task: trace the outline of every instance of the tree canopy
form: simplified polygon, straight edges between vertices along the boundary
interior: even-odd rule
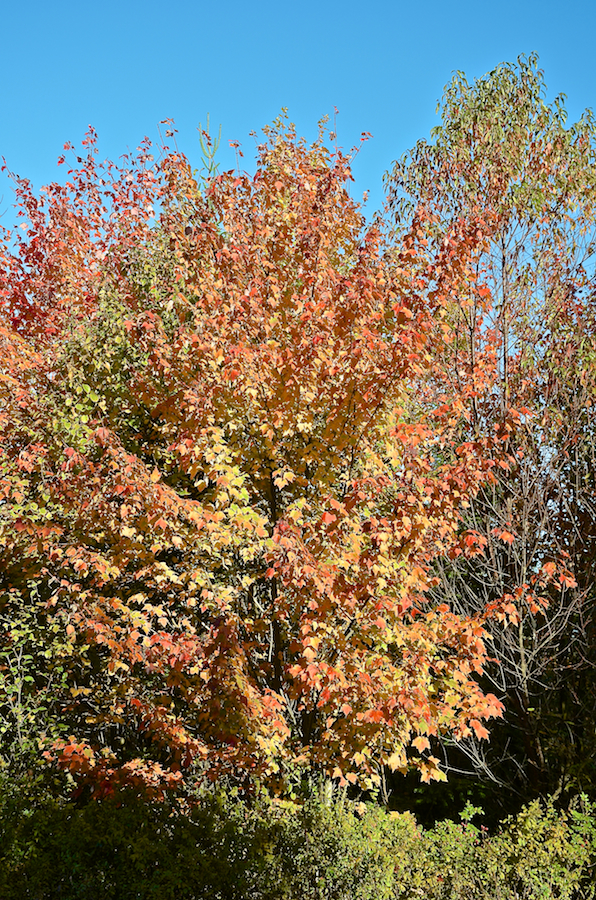
[[[446,236],[466,222],[481,221],[485,239],[476,246],[472,265],[491,293],[489,316],[474,297],[455,306],[459,345],[467,347],[468,373],[474,372],[476,356],[490,346],[496,354],[498,374],[492,385],[494,404],[481,410],[474,398],[469,407],[467,437],[489,434],[497,428],[506,429],[509,466],[495,468],[496,480],[474,496],[464,520],[482,532],[486,553],[473,560],[439,561],[439,583],[435,594],[465,615],[483,608],[491,599],[509,596],[518,610],[519,622],[504,629],[488,625],[498,664],[490,666],[490,686],[504,702],[506,716],[483,747],[473,740],[443,748],[448,763],[527,798],[543,793],[591,788],[594,782],[594,576],[595,551],[594,508],[594,424],[596,327],[594,293],[596,167],[596,127],[590,110],[576,123],[568,125],[563,96],[547,104],[545,81],[534,57],[499,67],[471,85],[460,72],[446,88],[441,109],[442,122],[429,142],[421,141],[397,163],[386,179],[394,223],[398,233],[408,228],[413,208],[427,211],[429,258]],[[532,580],[538,571],[551,572],[547,609],[537,615]],[[510,542],[496,541],[494,533],[508,530]],[[455,357],[451,365],[454,381],[462,378]],[[484,318],[485,328],[477,329],[477,318]]]
[[[1,754],[6,761],[32,757],[63,769],[80,789],[101,797],[126,784],[154,795],[227,775],[239,783],[258,779],[279,792],[306,770],[370,790],[385,771],[417,769],[424,780],[443,779],[454,747],[501,784],[512,757],[498,744],[499,760],[485,758],[488,719],[501,717],[522,739],[525,771],[534,785],[553,785],[558,700],[578,696],[593,648],[594,489],[593,124],[590,115],[567,129],[561,100],[548,107],[535,59],[500,68],[471,87],[459,74],[446,90],[442,126],[388,175],[389,215],[368,225],[349,193],[351,155],[328,149],[324,124],[312,146],[300,139],[284,115],[265,130],[253,175],[238,170],[198,177],[183,154],[164,150],[156,163],[147,143],[120,165],[98,164],[95,134],[90,130],[80,156],[67,145],[68,179],[36,196],[26,180],[14,177],[21,228],[2,231],[0,250],[0,614],[4,626],[0,657]],[[594,755],[586,717],[572,742]],[[580,776],[575,755],[566,784]]]
[[[474,442],[459,441],[464,406],[442,380],[436,357],[454,341],[447,299],[462,287],[483,293],[465,266],[476,238],[462,234],[441,248],[442,276],[417,266],[417,222],[396,257],[378,227],[367,227],[346,189],[350,159],[324,148],[324,134],[309,148],[282,119],[266,132],[254,176],[228,172],[201,186],[181,154],[169,154],[151,168],[143,152],[120,169],[96,167],[93,134],[64,188],[52,185],[40,205],[22,180],[16,186],[27,228],[15,248],[6,234],[3,252],[2,578],[9,653],[26,652],[20,705],[44,699],[46,713],[62,730],[40,741],[44,755],[95,786],[136,779],[156,789],[181,782],[187,773],[245,772],[281,782],[294,767],[308,766],[348,781],[374,783],[381,765],[419,767],[425,779],[440,775],[428,738],[441,733],[487,735],[483,720],[501,713],[501,703],[475,680],[486,659],[482,611],[466,617],[428,599],[430,565],[461,546],[460,511],[491,473],[491,460]]]

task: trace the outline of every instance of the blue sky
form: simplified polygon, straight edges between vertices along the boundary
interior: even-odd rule
[[[255,143],[248,133],[270,123],[285,106],[301,134],[314,139],[317,121],[337,107],[339,143],[349,149],[365,130],[373,135],[354,162],[354,197],[370,189],[369,213],[382,203],[382,177],[393,161],[436,124],[435,106],[453,70],[462,69],[471,81],[501,63],[536,50],[551,96],[566,92],[571,120],[577,118],[586,106],[596,106],[596,72],[594,48],[596,4],[582,0],[568,0],[567,4],[524,0],[406,3],[401,0],[304,0],[292,3],[269,0],[210,2],[200,0],[75,2],[30,0],[26,3],[5,3],[2,15],[0,152],[12,170],[31,179],[36,187],[63,176],[55,164],[65,140],[79,144],[89,123],[99,132],[100,155],[114,159],[137,146],[144,135],[157,139],[157,122],[170,116],[176,120],[178,145],[196,166],[200,159],[197,127],[210,112],[212,125],[222,124],[221,165],[229,169],[236,163],[227,142],[238,139],[244,147],[246,168],[251,169]],[[10,186],[0,177],[1,210],[5,226],[12,221]]]

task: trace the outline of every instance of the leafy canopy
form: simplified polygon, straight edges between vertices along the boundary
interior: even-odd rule
[[[402,771],[414,764],[425,779],[442,777],[429,743],[438,734],[488,736],[483,721],[502,712],[497,698],[480,690],[476,679],[486,660],[483,626],[488,610],[460,616],[427,598],[436,557],[479,552],[474,538],[460,530],[460,511],[490,475],[495,439],[460,441],[468,391],[489,392],[495,361],[487,354],[482,378],[458,393],[438,363],[455,345],[450,300],[462,292],[488,301],[468,262],[479,238],[475,227],[444,240],[432,268],[424,258],[424,224],[415,216],[396,253],[377,226],[368,227],[348,193],[350,158],[326,150],[323,133],[308,147],[282,117],[265,132],[254,176],[230,171],[199,184],[182,154],[167,153],[154,165],[146,147],[120,167],[98,166],[93,133],[64,186],[50,185],[42,199],[34,197],[27,182],[15,179],[25,233],[3,237],[1,295],[0,609],[5,621],[32,620],[36,627],[6,634],[3,659],[14,657],[26,641],[29,683],[20,682],[23,698],[54,691],[39,749],[82,783],[101,793],[131,782],[158,793],[192,779],[245,773],[281,787],[298,766],[371,787],[384,763]]]

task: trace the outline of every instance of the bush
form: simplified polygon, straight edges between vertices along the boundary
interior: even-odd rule
[[[584,798],[581,811],[557,811],[551,801],[544,803],[535,801],[521,811],[518,816],[507,819],[495,835],[489,836],[486,831],[471,824],[471,816],[463,815],[459,825],[449,820],[441,822],[422,834],[418,852],[412,855],[407,876],[408,886],[401,889],[396,885],[395,900],[410,900],[415,897],[427,900],[547,900],[589,900],[595,895],[596,823],[593,807]]]
[[[585,800],[573,811],[557,811],[552,803],[534,802],[510,819],[492,836],[470,821],[478,811],[467,807],[460,822],[445,820],[424,831],[409,813],[390,813],[372,804],[355,808],[344,798],[311,797],[301,806],[260,797],[248,802],[231,792],[205,793],[189,812],[176,803],[149,804],[130,794],[81,806],[43,794],[43,785],[15,784],[4,789],[0,803],[0,897],[4,900],[233,900],[589,900],[595,896],[596,824],[593,807]]]

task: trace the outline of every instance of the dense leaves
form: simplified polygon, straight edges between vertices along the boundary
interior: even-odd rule
[[[158,793],[196,777],[259,775],[275,786],[305,766],[366,787],[378,783],[380,766],[418,767],[425,781],[441,774],[429,749],[432,735],[488,737],[483,720],[501,713],[501,703],[477,685],[486,657],[483,624],[499,603],[463,616],[428,597],[434,559],[483,549],[460,525],[461,511],[491,475],[502,446],[499,436],[462,441],[469,392],[489,403],[495,353],[486,353],[476,382],[455,393],[438,361],[456,345],[451,309],[454,296],[487,297],[468,263],[482,234],[471,226],[443,241],[433,267],[419,254],[426,241],[424,221],[414,219],[397,252],[389,250],[379,226],[367,227],[348,193],[349,159],[324,147],[324,134],[309,148],[282,119],[266,132],[254,176],[230,172],[198,184],[184,156],[168,153],[153,167],[146,148],[120,168],[96,166],[93,134],[66,187],[50,186],[42,203],[20,179],[15,182],[26,233],[4,236],[2,298],[3,394],[1,480],[2,615],[9,625],[4,648],[5,709],[16,750],[24,749],[26,721],[43,755],[101,794],[124,782]]]
[[[532,58],[499,68],[471,86],[459,73],[445,91],[441,127],[404,157],[387,177],[390,216],[367,225],[349,193],[351,156],[327,149],[324,125],[312,146],[299,139],[284,115],[266,130],[253,173],[217,172],[212,145],[204,132],[205,179],[198,178],[183,155],[163,148],[156,162],[147,141],[119,166],[98,163],[95,136],[90,130],[80,156],[68,145],[61,163],[72,160],[65,183],[34,194],[28,181],[14,177],[19,226],[0,241],[0,759],[13,773],[62,769],[79,802],[129,787],[149,798],[226,777],[248,789],[260,780],[277,793],[315,773],[385,795],[388,770],[439,780],[446,770],[479,776],[512,806],[548,792],[594,791],[594,698],[594,436],[595,360],[594,258],[595,140],[591,114],[567,128],[562,99],[548,106],[541,74]]]
[[[0,889],[5,900],[33,897],[45,900],[63,896],[75,900],[197,900],[204,897],[226,900],[409,900],[422,897],[432,900],[491,900],[503,898],[590,900],[594,895],[594,867],[596,863],[596,834],[592,806],[585,799],[569,812],[556,811],[550,803],[533,802],[491,835],[480,825],[481,811],[468,805],[451,821],[443,821],[428,829],[421,828],[410,813],[395,814],[371,804],[360,804],[357,814],[345,797],[311,796],[299,804],[274,802],[263,796],[251,805],[224,791],[203,796],[188,815],[166,803],[148,804],[126,795],[126,803],[107,801],[76,808],[47,797],[43,799],[3,792],[0,810]]]

